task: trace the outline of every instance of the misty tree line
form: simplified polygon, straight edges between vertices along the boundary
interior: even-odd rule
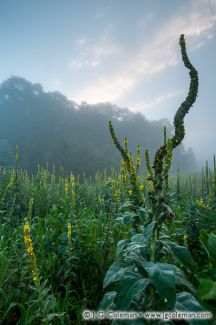
[[[59,92],[44,92],[41,84],[33,84],[21,77],[11,77],[0,85],[0,165],[7,167],[13,167],[15,162],[15,146],[19,146],[20,167],[28,169],[29,173],[34,173],[40,165],[51,168],[54,164],[57,172],[62,170],[66,173],[72,171],[79,174],[94,175],[97,170],[110,169],[111,165],[120,168],[120,158],[112,143],[108,128],[108,121],[111,119],[121,141],[126,136],[130,139],[129,148],[134,154],[136,146],[140,144],[144,157],[144,150],[148,147],[153,155],[163,139],[163,128],[166,124],[168,137],[173,131],[172,126],[168,120],[149,121],[140,113],[133,113],[127,109],[123,109],[109,103],[90,105],[83,103],[79,105],[69,100]],[[179,167],[181,171],[188,172],[194,171],[196,167],[195,158],[192,149],[185,151],[182,144],[174,151],[173,172]]]

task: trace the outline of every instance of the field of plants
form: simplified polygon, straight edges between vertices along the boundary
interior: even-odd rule
[[[83,177],[82,183],[72,175],[56,177],[54,172],[50,172],[39,167],[37,175],[29,177],[25,171],[17,173],[13,170],[0,169],[1,189],[1,220],[0,231],[1,235],[0,266],[0,324],[40,324],[42,320],[46,324],[82,324],[82,309],[97,310],[104,294],[103,283],[106,272],[112,264],[111,274],[106,277],[105,285],[122,280],[120,288],[125,294],[119,299],[119,309],[128,310],[141,310],[142,305],[135,305],[135,298],[143,292],[146,283],[150,287],[145,289],[148,297],[148,310],[169,310],[167,303],[174,304],[176,295],[178,299],[186,295],[179,310],[199,310],[199,304],[215,313],[216,286],[215,277],[216,258],[215,254],[216,236],[212,234],[216,226],[216,166],[215,161],[213,171],[206,165],[202,175],[174,176],[170,178],[168,194],[170,207],[164,203],[161,215],[163,219],[159,233],[155,257],[151,259],[151,249],[147,249],[146,237],[150,241],[155,220],[147,224],[145,238],[143,232],[138,233],[133,227],[133,220],[138,225],[144,222],[146,216],[151,217],[151,211],[146,207],[148,194],[153,184],[140,174],[139,181],[139,191],[145,202],[138,212],[134,212],[132,204],[132,190],[128,188],[128,177],[124,172],[124,164],[120,173],[113,171],[109,177],[105,171],[96,175],[94,180]],[[145,272],[143,254],[147,254],[149,259],[158,267],[157,274],[151,273],[151,269]],[[130,257],[128,266],[120,273],[123,251]],[[140,275],[132,272],[133,260],[137,265]],[[171,282],[172,275],[175,281]],[[103,300],[103,305],[108,303]]]
[[[180,43],[182,57],[185,67],[189,69],[191,82],[188,96],[176,113],[174,121],[175,133],[171,139],[167,139],[164,127],[164,144],[158,150],[152,163],[148,150],[137,146],[137,154],[134,158],[129,151],[129,141],[125,137],[124,146],[120,144],[111,122],[109,128],[114,144],[122,156],[122,165],[120,170],[98,172],[94,178],[87,178],[83,175],[65,175],[63,169],[58,176],[54,168],[50,171],[39,166],[37,174],[29,176],[27,172],[19,168],[18,147],[16,153],[16,168],[11,170],[0,168],[0,324],[83,324],[82,314],[83,310],[94,310],[133,311],[212,312],[213,319],[168,320],[166,324],[215,324],[216,310],[216,164],[215,157],[211,163],[206,163],[201,174],[183,175],[179,172],[175,175],[169,176],[173,151],[184,139],[184,118],[195,101],[198,89],[198,74],[190,62],[186,52],[184,36],[180,35]],[[112,324],[162,324],[164,320],[151,320],[141,318],[133,320],[113,320]],[[110,324],[111,320],[93,320],[95,324]]]

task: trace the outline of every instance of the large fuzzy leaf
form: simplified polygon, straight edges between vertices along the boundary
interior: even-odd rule
[[[181,271],[178,267],[174,266],[175,272],[175,279],[176,285],[181,286],[187,287],[194,295],[196,292],[196,291],[194,287],[190,282],[185,275],[183,271]]]
[[[106,274],[104,279],[103,288],[105,288],[109,285],[120,280],[123,276],[126,271],[131,271],[135,268],[132,266],[124,267],[124,265],[122,263],[118,262],[114,262],[109,269]]]
[[[144,262],[143,265],[146,270],[148,273],[149,277],[154,285],[159,294],[161,298],[167,299],[167,307],[172,309],[175,305],[176,300],[175,279],[175,274],[173,265],[161,263]]]
[[[115,303],[114,303],[117,293],[116,291],[112,291],[107,293],[106,293],[103,298],[103,299],[100,304],[99,309],[99,310],[103,310],[104,311],[113,309],[115,305]]]
[[[209,234],[208,237],[208,247],[209,253],[214,264],[215,266],[216,264],[216,235],[214,234]]]
[[[124,249],[129,242],[129,240],[122,240],[118,242],[117,246],[117,250],[116,255],[118,256]]]
[[[144,236],[147,242],[149,242],[150,238],[151,239],[155,226],[157,222],[156,221],[152,221],[152,222],[148,224],[145,228],[143,232],[143,236]]]
[[[175,311],[187,311],[193,312],[206,311],[199,303],[194,297],[193,295],[187,292],[182,292],[177,294],[176,299]],[[209,324],[208,320],[203,320],[199,322],[197,319],[187,319],[187,323],[191,325],[196,325],[200,323],[201,324],[205,325]]]
[[[204,247],[208,254],[209,258],[214,266],[216,265],[216,248],[215,250],[216,244],[216,235],[212,234],[208,234],[205,229],[204,231],[203,229],[201,230],[200,231],[200,239],[203,246]]]
[[[196,264],[193,259],[189,251],[186,247],[182,246],[179,245],[173,242],[165,242],[165,244],[172,252],[179,261],[184,265],[189,268],[193,268],[197,265]]]
[[[117,304],[117,308],[120,310],[129,310],[131,304],[134,299],[141,293],[143,293],[148,286],[151,282],[149,279],[144,279],[146,278],[140,279],[133,279],[131,278],[129,282],[129,279],[123,280],[121,283],[121,289],[119,297],[120,298],[118,303]]]

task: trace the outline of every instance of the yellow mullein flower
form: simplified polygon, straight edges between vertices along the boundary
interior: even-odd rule
[[[142,184],[139,185],[139,190],[142,191],[144,190],[144,185]]]
[[[67,227],[68,233],[68,238],[71,238],[72,232],[72,227],[70,223],[69,223]]]
[[[33,281],[36,283],[40,282],[39,281],[39,275],[37,269],[33,269],[32,271]]]
[[[139,144],[136,149],[139,154],[141,148]]]
[[[67,178],[65,181],[65,194],[69,194],[68,193],[69,186]]]
[[[121,175],[121,180],[124,184],[126,181],[126,163],[123,159],[122,162],[121,173],[120,177]]]
[[[31,261],[32,269],[33,282],[34,281],[36,286],[40,285],[39,284],[39,275],[36,262],[36,258],[34,252],[32,242],[30,235],[30,226],[28,222],[26,220],[26,222],[24,225],[24,242],[26,247],[26,251],[30,257]]]
[[[136,149],[137,151],[136,166],[137,169],[139,169],[141,163],[140,150],[141,148],[139,144]]]
[[[71,223],[68,223],[67,228],[68,245],[68,247],[67,251],[69,255],[70,258],[72,255],[71,256],[72,252],[72,237],[71,239],[72,233],[72,228]]]
[[[133,191],[132,189],[129,189],[128,192],[130,196],[132,195]]]
[[[30,228],[29,223],[26,223],[24,226],[24,241],[26,248],[27,253],[31,256],[33,256],[34,255],[32,241],[30,235]]]
[[[147,182],[148,186],[148,191],[151,191],[149,192],[153,191],[153,182],[151,181],[149,181]]]
[[[118,188],[114,190],[113,195],[114,198],[119,199],[119,198],[121,194],[121,190]]]
[[[200,200],[196,200],[198,206],[201,208],[205,209],[209,209],[209,206],[206,204],[205,203],[203,199],[201,198]]]

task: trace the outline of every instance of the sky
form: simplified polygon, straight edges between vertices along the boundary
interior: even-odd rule
[[[181,60],[181,56],[178,42],[180,34],[185,35],[189,58],[198,71],[199,75],[199,94],[196,102],[185,119],[186,133],[184,143],[186,148],[192,147],[200,163],[204,163],[206,159],[211,160],[216,150],[216,65],[215,61],[216,53],[216,0],[30,0],[0,0],[0,83],[12,75],[23,77],[34,83],[41,83],[45,91],[59,91],[79,104],[84,101],[91,104],[101,102],[108,102],[133,111],[143,113],[148,120],[169,119],[172,123],[175,112],[187,94],[189,85],[189,75]]]

